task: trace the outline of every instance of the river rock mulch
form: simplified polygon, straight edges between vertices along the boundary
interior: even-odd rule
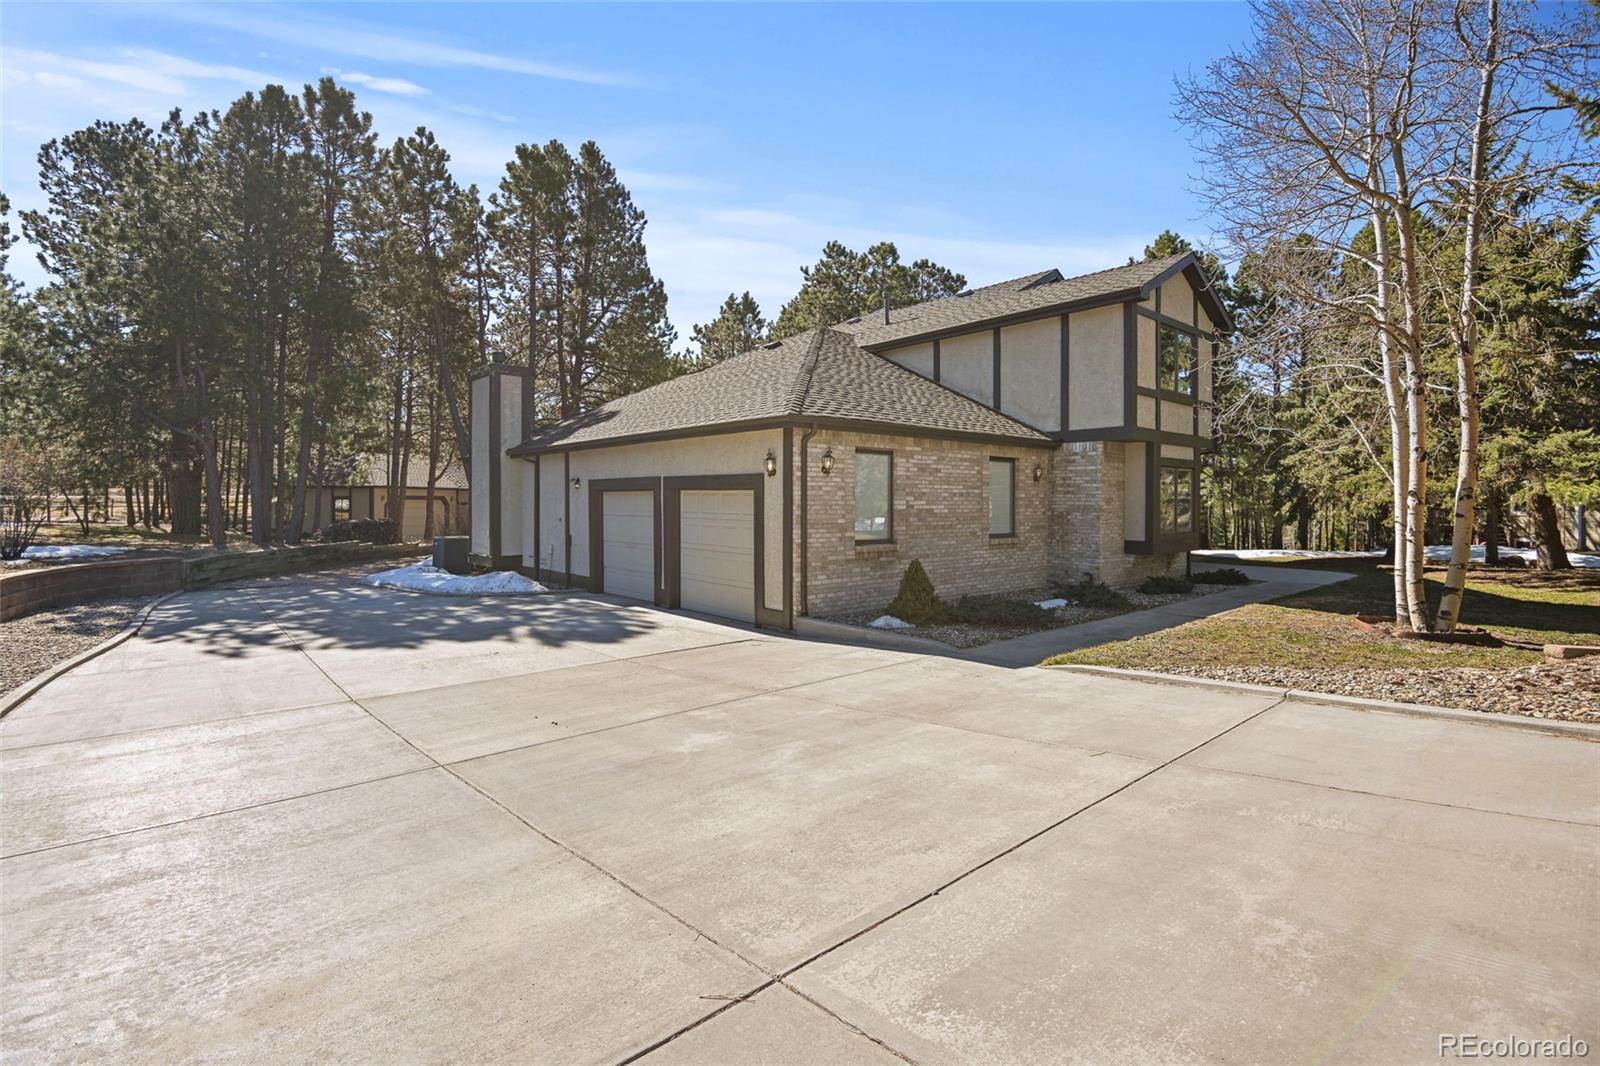
[[[1153,594],[1121,590],[1129,605],[1124,607],[1097,607],[1069,604],[1053,611],[1055,624],[1046,628],[1055,629],[1204,596],[1239,586],[1229,585],[1195,584],[1190,593]],[[957,623],[886,631],[938,641],[956,648],[966,649],[1039,631],[1029,628]],[[862,627],[884,612],[869,613],[832,617],[830,621]],[[1037,602],[1056,596],[1052,591],[1036,591],[1007,597],[1024,602]]]
[[[0,698],[37,675],[97,645],[128,626],[138,611],[154,597],[106,600],[40,612],[0,623]]]
[[[1499,714],[1600,724],[1600,656],[1583,659],[1541,662],[1526,667],[1493,669],[1470,667],[1431,669],[1400,668],[1314,669],[1250,666],[1164,667],[1160,672],[1381,700],[1439,706]]]

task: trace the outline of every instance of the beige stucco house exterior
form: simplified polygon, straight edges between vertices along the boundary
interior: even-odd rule
[[[1116,586],[1184,568],[1187,551],[1198,545],[1198,465],[1211,440],[1212,365],[1227,317],[1190,254],[1068,278],[1053,270],[799,334],[561,421],[533,426],[528,370],[494,363],[472,379],[472,551],[481,563],[521,570],[539,579],[772,626],[792,627],[794,618],[880,610],[890,600],[908,563],[920,558],[941,595],[1045,589],[1054,577],[1092,574]]]

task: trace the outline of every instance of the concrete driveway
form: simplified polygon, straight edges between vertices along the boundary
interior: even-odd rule
[[[0,723],[0,1049],[6,1061],[865,1063],[1438,1062],[1440,1034],[1600,1040],[1600,744],[1511,728],[1280,702],[1261,697],[809,643],[589,597],[456,601],[331,583],[189,594],[161,606],[139,637],[56,680]]]

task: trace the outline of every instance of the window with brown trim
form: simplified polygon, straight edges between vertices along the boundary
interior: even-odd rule
[[[332,517],[334,521],[348,521],[351,517],[351,497],[347,495],[334,495],[332,502]]]
[[[855,488],[854,533],[857,542],[885,542],[893,540],[893,452],[857,449],[855,453]]]
[[[989,463],[989,531],[991,536],[1011,536],[1015,534],[1015,459],[1005,458],[990,458]]]
[[[1160,531],[1164,534],[1178,534],[1194,532],[1195,501],[1194,497],[1195,483],[1193,468],[1183,467],[1161,467],[1159,489]]]
[[[1158,326],[1158,385],[1162,390],[1194,395],[1196,382],[1197,348],[1194,335],[1161,322]]]

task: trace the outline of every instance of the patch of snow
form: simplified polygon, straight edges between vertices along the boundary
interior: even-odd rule
[[[1594,554],[1568,551],[1566,555],[1574,568],[1600,568],[1600,554]],[[1531,561],[1538,557],[1533,549],[1503,546],[1498,550],[1502,559],[1514,558]],[[1429,545],[1424,549],[1427,560],[1431,562],[1449,562],[1451,551],[1451,545]],[[1482,563],[1485,559],[1485,545],[1477,544],[1469,548],[1469,562]]]
[[[1386,552],[1382,550],[1366,552],[1287,549],[1251,549],[1229,550],[1210,549],[1192,551],[1191,555],[1206,559],[1243,560],[1265,558],[1280,558],[1287,557],[1309,559],[1363,558],[1372,558],[1386,556]]]
[[[885,614],[868,623],[869,627],[884,630],[898,630],[915,628],[913,625],[894,616]]]
[[[521,574],[511,571],[498,571],[474,575],[457,575],[428,563],[419,563],[370,575],[364,581],[373,587],[395,588],[442,595],[491,595],[540,593],[548,591],[545,586]]]
[[[22,558],[28,560],[49,560],[92,557],[118,554],[131,550],[127,547],[77,544],[62,544],[60,545],[34,545],[24,550]]]
[[[1050,610],[1058,609],[1070,605],[1070,600],[1063,598],[1051,598],[1046,600],[1036,601],[1035,605],[1041,609]]]

